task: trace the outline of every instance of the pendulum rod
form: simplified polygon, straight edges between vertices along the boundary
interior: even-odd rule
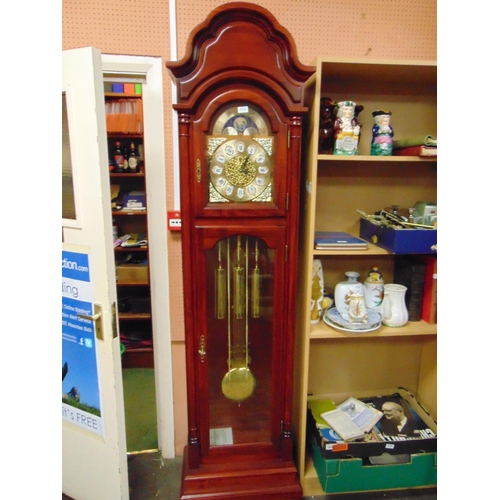
[[[219,241],[217,245],[218,255],[218,266],[216,270],[215,282],[216,312],[216,319],[224,319],[225,317],[227,304],[226,302],[227,298],[226,289],[227,291],[226,282],[226,269],[222,265],[222,250],[223,242]]]
[[[259,253],[258,244],[258,240],[256,237],[255,242],[255,266],[252,271],[251,278],[251,313],[253,318],[260,318],[260,270],[258,264]]]

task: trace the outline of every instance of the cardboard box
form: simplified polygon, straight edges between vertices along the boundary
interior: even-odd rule
[[[323,457],[315,440],[311,438],[309,448],[320,483],[325,493],[337,493],[388,490],[402,488],[412,488],[437,485],[437,453],[421,453],[409,455],[406,463],[389,463],[377,465],[372,465],[367,459],[357,458],[352,458],[329,460]]]
[[[360,237],[369,242],[377,245],[395,254],[426,254],[437,253],[437,229],[401,229],[397,230],[387,227],[377,225],[366,219],[360,219]]]
[[[369,398],[357,398],[363,401],[372,403],[377,409],[381,410],[382,404],[389,400],[400,402],[403,406],[413,424],[413,428],[421,429],[405,439],[401,436],[393,436],[388,434],[382,434],[383,441],[355,442],[340,442],[328,441],[317,427],[312,413],[308,410],[307,421],[309,437],[314,440],[321,456],[325,459],[360,458],[380,456],[384,454],[395,455],[425,452],[437,452],[437,424],[428,413],[404,387],[396,388],[393,393]],[[377,427],[384,433],[383,416]],[[338,400],[333,395],[333,399],[337,405],[342,403],[343,399]]]
[[[149,268],[148,264],[119,264],[116,268],[116,279],[117,283],[124,284],[145,284],[149,283]]]

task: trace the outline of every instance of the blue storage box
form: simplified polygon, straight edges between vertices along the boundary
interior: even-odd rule
[[[437,253],[437,229],[394,229],[389,227],[377,225],[366,219],[360,219],[360,237],[369,242],[377,245],[395,254],[426,254]]]
[[[124,84],[122,83],[112,83],[112,92],[115,93],[123,93],[124,91]]]

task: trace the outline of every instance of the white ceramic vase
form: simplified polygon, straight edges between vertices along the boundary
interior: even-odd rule
[[[345,273],[347,280],[339,283],[336,285],[334,294],[335,306],[343,318],[349,320],[349,303],[352,295],[364,295],[363,283],[358,282],[359,272],[349,271]]]

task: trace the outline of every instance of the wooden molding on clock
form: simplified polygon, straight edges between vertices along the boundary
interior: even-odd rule
[[[303,84],[315,71],[314,67],[304,65],[299,62],[295,44],[291,35],[276,19],[269,11],[257,5],[244,2],[233,2],[214,9],[204,22],[197,26],[191,33],[187,43],[186,54],[181,60],[167,63],[168,68],[176,79],[178,91],[178,103],[173,107],[178,110],[193,109],[203,93],[213,89],[214,85],[220,86],[247,82],[251,84],[257,80],[271,92],[285,101],[291,112],[304,112],[302,89]]]

